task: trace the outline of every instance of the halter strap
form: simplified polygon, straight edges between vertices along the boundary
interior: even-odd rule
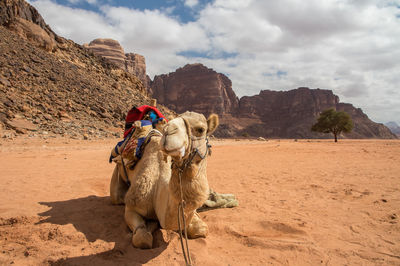
[[[182,164],[178,165],[176,162],[172,161],[172,167],[174,166],[180,170],[181,171],[182,171],[187,167],[192,164],[194,158],[197,154],[199,156],[202,161],[206,158],[207,154],[211,154],[211,147],[213,147],[209,144],[209,140],[207,136],[207,135],[203,137],[196,137],[191,134],[191,128],[189,122],[184,117],[180,116],[179,116],[184,122],[188,136],[188,146],[186,150],[185,148],[185,155],[182,159]],[[193,141],[196,140],[200,140],[205,138],[206,142],[206,150],[204,154],[202,155],[197,147],[193,149]]]

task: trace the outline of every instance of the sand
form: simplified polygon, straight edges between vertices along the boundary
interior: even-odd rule
[[[339,140],[338,144],[330,140],[281,140],[255,141],[213,140],[213,152],[208,165],[208,177],[211,188],[221,193],[234,193],[240,201],[239,207],[228,209],[219,209],[202,212],[201,216],[209,226],[208,238],[188,241],[195,265],[400,265],[400,140]],[[133,248],[131,244],[131,233],[123,221],[123,206],[112,206],[109,201],[109,182],[114,165],[108,163],[109,152],[116,142],[116,139],[92,141],[55,139],[45,140],[22,138],[12,141],[0,140],[0,265],[184,265],[178,234],[158,229],[154,235],[155,249],[141,250]]]

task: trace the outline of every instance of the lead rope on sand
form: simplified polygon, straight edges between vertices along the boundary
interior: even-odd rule
[[[178,169],[179,182],[180,186],[180,191],[181,201],[178,206],[178,223],[180,239],[183,255],[185,260],[186,266],[190,266],[192,265],[190,253],[188,243],[187,231],[185,215],[184,212],[185,202],[183,199],[182,181],[182,177],[183,169]],[[185,244],[184,246],[183,240],[182,227],[181,220],[182,220],[185,239]]]

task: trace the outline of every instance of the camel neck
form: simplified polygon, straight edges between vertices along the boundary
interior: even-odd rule
[[[171,191],[174,192],[172,195],[176,195],[176,200],[180,201],[181,189],[179,179],[179,175],[181,175],[182,191],[183,195],[183,200],[187,203],[194,206],[197,208],[201,206],[203,202],[199,202],[207,199],[208,195],[208,183],[206,175],[206,160],[202,160],[199,164],[192,164],[182,170],[174,166],[172,169],[172,174],[169,186]]]

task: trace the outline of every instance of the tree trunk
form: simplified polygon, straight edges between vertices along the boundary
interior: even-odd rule
[[[335,142],[339,141],[337,139],[337,133],[334,133]]]

